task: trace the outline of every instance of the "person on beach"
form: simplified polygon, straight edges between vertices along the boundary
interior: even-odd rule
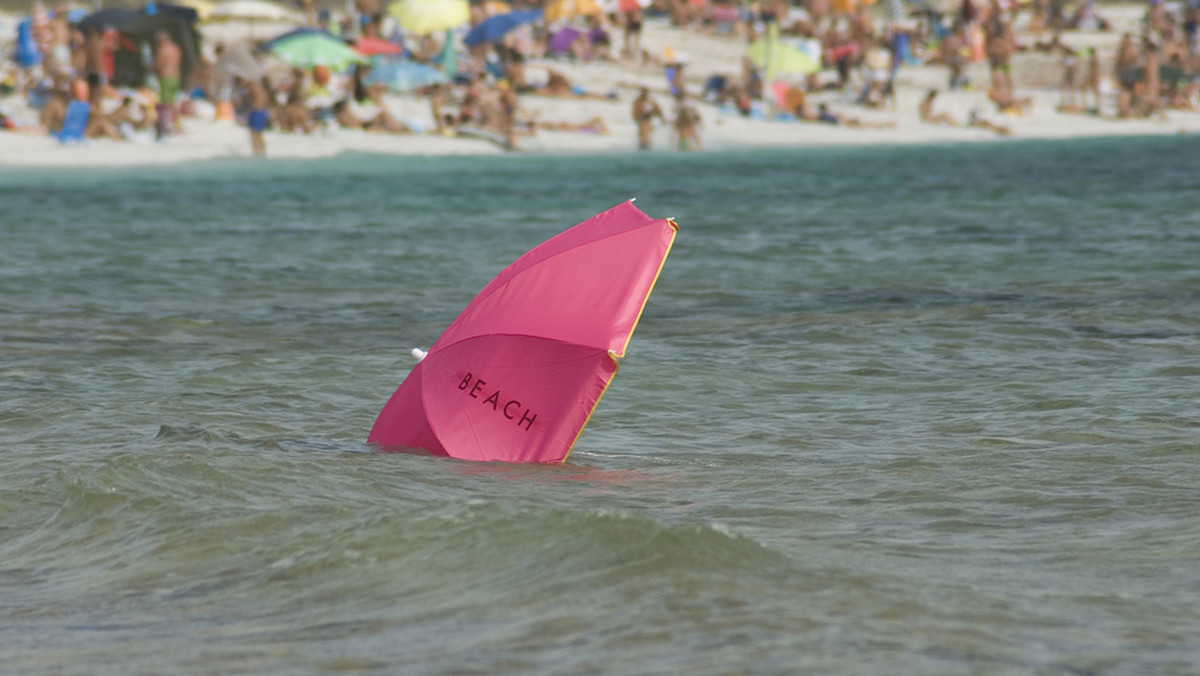
[[[1160,55],[1157,43],[1150,39],[1144,41],[1144,55],[1141,80],[1135,92],[1138,92],[1136,106],[1136,113],[1144,117],[1151,117],[1156,115],[1165,120],[1165,109],[1162,96],[1162,82],[1160,74]]]
[[[1131,33],[1125,32],[1117,48],[1114,64],[1114,76],[1119,86],[1117,113],[1119,118],[1127,118],[1133,115],[1133,98],[1134,88],[1138,81],[1137,72],[1137,67],[1140,55]]]
[[[643,18],[641,7],[635,3],[631,10],[624,13],[624,29],[622,54],[625,58],[634,59],[641,53],[641,37]]]
[[[676,146],[681,151],[703,150],[698,131],[701,124],[701,119],[699,113],[694,107],[687,103],[686,99],[681,99],[677,114],[673,124],[673,134]]]
[[[343,98],[334,104],[332,110],[335,119],[340,126],[349,129],[357,129],[370,132],[376,132],[400,134],[409,133],[409,129],[393,117],[385,108],[381,108],[374,116],[366,120],[359,117],[350,109],[350,102]]]
[[[977,109],[972,109],[969,115],[968,122],[968,126],[973,127],[982,128],[1002,136],[1010,136],[1014,134],[1011,129],[1005,126],[999,125],[984,118]]]
[[[519,103],[516,93],[507,81],[501,80],[496,87],[498,93],[496,97],[498,113],[497,120],[499,128],[505,138],[506,148],[510,150],[516,150],[516,119]]]
[[[949,126],[959,126],[952,116],[946,112],[935,113],[933,110],[934,103],[939,93],[937,89],[930,89],[919,106],[918,110],[921,121],[926,123],[935,125],[942,124]]]
[[[577,123],[565,121],[550,121],[537,119],[536,115],[532,115],[522,122],[529,130],[530,135],[535,135],[538,130],[558,131],[604,135],[609,135],[609,129],[601,116],[594,116],[581,123]]]
[[[632,116],[638,130],[638,149],[646,150],[650,149],[653,129],[653,122],[656,117],[661,122],[666,122],[661,109],[650,96],[648,88],[642,87],[632,106]]]
[[[1064,45],[1062,49],[1063,57],[1063,74],[1060,86],[1060,103],[1059,110],[1066,112],[1083,112],[1083,106],[1077,102],[1078,86],[1077,78],[1078,74],[1079,59],[1076,51]]]
[[[1089,92],[1095,105],[1091,108],[1097,116],[1101,114],[1101,98],[1100,94],[1101,80],[1101,68],[1097,50],[1093,47],[1088,49],[1088,60],[1086,73],[1083,81],[1081,95],[1081,101],[1086,107]]]
[[[251,142],[252,154],[256,157],[266,157],[266,148],[263,133],[269,125],[270,119],[268,109],[270,99],[267,87],[260,79],[250,79],[245,82],[248,94],[249,111],[247,121]]]
[[[997,71],[992,74],[992,86],[987,93],[988,97],[997,107],[1000,113],[1012,116],[1019,116],[1027,114],[1032,108],[1032,97],[1017,98],[1007,84],[1008,80],[1001,72]]]
[[[1011,71],[1011,59],[1017,48],[1016,40],[1011,23],[1002,16],[1002,10],[998,0],[992,0],[990,13],[985,26],[985,51],[993,78],[998,74],[1003,77],[1005,88],[1012,92],[1013,86]]]
[[[543,96],[558,98],[607,99],[616,99],[615,94],[606,95],[589,92],[575,85],[562,72],[552,69],[548,69],[548,78],[546,84],[539,88],[533,89],[532,91]]]
[[[897,124],[893,121],[889,122],[877,122],[865,121],[849,117],[835,113],[829,108],[827,104],[823,102],[819,104],[815,119],[809,120],[836,126],[842,126],[850,128],[871,129],[875,129],[894,128]]]
[[[156,135],[159,140],[173,132],[177,110],[175,100],[180,88],[182,52],[164,29],[156,32],[156,50],[154,56],[153,69],[159,83],[158,120]]]
[[[964,76],[964,71],[969,52],[959,30],[955,30],[947,34],[940,46],[940,57],[943,63],[949,70],[949,80],[948,87],[952,90],[958,89],[967,84],[967,80]]]

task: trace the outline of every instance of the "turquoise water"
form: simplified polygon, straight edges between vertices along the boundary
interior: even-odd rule
[[[0,170],[0,672],[12,673],[853,674],[1188,674],[1200,666],[1200,228],[1197,140],[1185,137],[987,145],[675,154],[453,158],[346,157],[317,161],[217,162],[175,167],[78,171]],[[410,367],[409,348],[429,345],[483,284],[528,248],[595,213],[633,196],[647,214],[677,218],[681,233],[616,379],[566,466],[484,464],[374,452],[364,441],[376,414]]]

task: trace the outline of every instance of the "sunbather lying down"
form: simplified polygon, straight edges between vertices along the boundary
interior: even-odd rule
[[[563,121],[539,120],[540,111],[534,111],[523,118],[518,122],[533,135],[539,130],[573,132],[607,135],[610,131],[601,116],[595,116],[581,123]]]
[[[333,109],[334,117],[340,126],[353,129],[361,129],[367,131],[400,134],[412,133],[409,128],[395,119],[386,108],[381,108],[377,114],[367,121],[356,116],[349,108],[347,100],[341,100],[334,104]]]
[[[616,93],[602,94],[587,91],[580,87],[573,85],[565,75],[555,69],[548,69],[548,80],[543,86],[534,88],[531,92],[545,96],[561,98],[606,99],[612,100],[617,98]]]

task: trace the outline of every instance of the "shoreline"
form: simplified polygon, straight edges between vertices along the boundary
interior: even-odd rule
[[[704,151],[774,148],[1004,142],[1010,140],[1062,140],[1080,138],[1194,135],[1200,132],[1200,111],[1167,110],[1161,119],[1116,119],[1058,112],[1060,65],[1058,57],[1028,49],[1014,57],[1013,74],[1018,77],[1018,93],[1033,103],[1026,113],[1015,117],[998,113],[980,87],[949,90],[944,65],[903,65],[897,73],[894,106],[881,109],[860,106],[838,91],[817,91],[809,94],[811,104],[826,103],[837,113],[868,125],[887,124],[889,128],[853,128],[810,121],[750,119],[695,95],[691,99],[702,117],[699,132]],[[537,60],[527,64],[536,79],[553,67],[593,95],[587,98],[523,94],[518,109],[535,120],[576,124],[596,118],[602,119],[607,132],[537,130],[534,135],[519,136],[514,152],[482,137],[449,137],[428,133],[395,135],[337,128],[301,133],[264,132],[268,159],[312,159],[359,152],[407,156],[430,156],[613,152],[638,153],[636,128],[629,111],[637,89],[647,87],[670,119],[674,108],[661,65]],[[211,105],[198,106],[199,117],[182,118],[183,132],[164,141],[94,139],[78,145],[62,145],[52,137],[0,131],[0,168],[124,167],[165,165],[215,159],[252,158],[249,134],[243,125],[212,119]],[[687,86],[692,93],[703,91],[705,80],[713,75],[737,76],[745,46],[744,39],[694,32],[659,21],[647,22],[643,43],[652,54],[684,47],[689,57]],[[1140,16],[1141,6],[1125,5],[1105,10],[1121,19],[1113,30],[1065,33],[1062,40],[1076,46],[1108,46]],[[428,101],[407,95],[388,95],[385,103],[395,117],[420,130],[434,127]],[[918,109],[926,91],[940,90],[935,109],[958,122],[954,127],[922,121]],[[661,122],[654,130],[652,149],[671,152],[671,127]],[[969,63],[965,73],[972,84],[988,81],[987,63]],[[1006,129],[1009,135],[965,123],[973,115]],[[1116,94],[1109,82],[1104,109],[1113,109]],[[25,103],[9,96],[3,103],[19,108]],[[215,32],[208,40],[221,39]]]
[[[1082,124],[1074,125],[1060,121],[1016,120],[1013,136],[1001,136],[983,129],[964,127],[950,129],[918,122],[885,129],[837,128],[814,122],[742,120],[707,106],[702,111],[704,126],[701,131],[705,152],[841,146],[845,147],[982,144],[1043,140],[1193,136],[1200,132],[1200,113],[1161,120],[1112,120],[1080,116]],[[533,137],[522,137],[516,151],[508,151],[485,139],[418,134],[397,136],[347,130],[306,135],[266,132],[267,160],[311,160],[358,153],[403,156],[464,156],[639,153],[631,126],[606,135],[544,131]],[[232,159],[253,160],[246,130],[232,123],[187,119],[184,133],[165,142],[140,142],[94,139],[82,144],[63,145],[50,137],[0,133],[0,168],[91,168],[172,165],[209,160]],[[651,153],[680,153],[667,145],[667,128],[659,128]]]

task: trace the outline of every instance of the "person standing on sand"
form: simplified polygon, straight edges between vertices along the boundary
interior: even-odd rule
[[[650,97],[648,88],[643,87],[632,105],[632,115],[638,130],[638,149],[646,150],[650,149],[653,126],[653,121],[656,117],[661,121],[665,121],[662,111],[656,102]]]
[[[161,140],[165,136],[173,132],[176,112],[175,100],[180,88],[180,84],[182,53],[164,29],[156,33],[156,51],[154,57],[153,68],[159,84],[159,90],[157,138]]]
[[[245,82],[248,92],[249,106],[250,110],[247,120],[247,124],[249,129],[252,149],[252,154],[257,157],[265,157],[266,150],[263,132],[269,124],[269,116],[268,109],[270,98],[266,87],[261,80],[250,79]]]
[[[694,107],[688,104],[685,99],[681,99],[679,107],[673,126],[674,136],[678,149],[682,151],[703,150],[702,144],[698,132],[701,121],[699,114]]]
[[[1088,49],[1088,65],[1082,88],[1081,97],[1081,101],[1086,107],[1088,93],[1091,93],[1094,101],[1094,108],[1096,116],[1101,114],[1101,99],[1100,95],[1101,77],[1100,63],[1098,53],[1094,46]]]
[[[985,34],[986,38],[985,47],[986,54],[993,77],[998,73],[1003,78],[1004,88],[1010,92],[1014,89],[1011,70],[1011,58],[1016,49],[1016,39],[1011,23],[1001,15],[1002,11],[998,2],[993,0],[992,7],[992,13],[987,21]]]

